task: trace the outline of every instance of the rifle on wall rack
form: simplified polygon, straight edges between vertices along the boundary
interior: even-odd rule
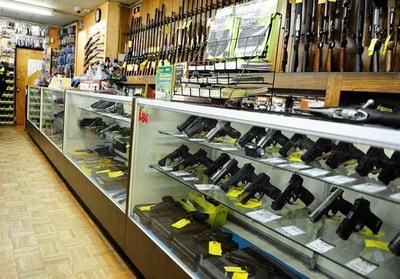
[[[317,49],[315,53],[314,64],[313,71],[315,72],[319,72],[322,64],[322,60],[323,50],[325,40],[326,32],[327,27],[326,20],[328,13],[328,5],[327,0],[324,1],[318,4],[318,7],[317,12],[319,24],[318,31],[318,44]]]
[[[327,72],[331,72],[333,68],[332,66],[333,60],[332,61],[333,51],[335,46],[336,32],[336,25],[335,27],[336,20],[337,2],[333,2],[329,3],[329,40],[327,54],[325,66]]]
[[[340,42],[339,63],[339,69],[340,73],[345,71],[346,59],[346,50],[348,42],[347,39],[348,28],[349,20],[349,13],[351,8],[350,5],[350,1],[348,0],[344,0],[342,6],[342,18],[341,33]]]
[[[304,47],[303,54],[302,68],[301,71],[303,72],[307,72],[309,68],[310,54],[310,45],[312,41],[312,27],[313,21],[312,23],[313,18],[314,0],[307,0],[306,10],[305,27]]]
[[[387,43],[385,43],[387,49],[386,50],[386,72],[392,72],[394,69],[395,55],[394,55],[397,45],[395,44],[394,37],[395,36],[394,31],[395,27],[394,25],[396,6],[396,1],[394,0],[388,0],[388,34]]]
[[[363,67],[362,60],[362,55],[364,51],[363,41],[364,31],[365,6],[366,5],[365,0],[358,0],[357,3],[357,13],[356,30],[354,38],[356,47],[356,53],[354,65],[354,72],[362,72]]]
[[[291,1],[287,1],[286,13],[285,20],[285,33],[283,43],[282,66],[281,64],[282,72],[286,72],[286,68],[288,61],[288,47],[290,36],[290,31],[292,4],[289,2]]]
[[[298,53],[300,41],[301,33],[302,13],[302,8],[303,2],[295,4],[295,16],[294,37],[293,51],[292,58],[292,68],[291,72],[297,72],[297,70],[299,62],[299,53]]]
[[[380,25],[380,16],[382,8],[385,4],[385,1],[379,0],[374,0],[373,6],[371,26],[370,31],[371,29],[371,41],[369,49],[369,56],[370,54],[370,49],[372,52],[372,54],[370,62],[370,72],[379,72],[379,51],[381,47],[382,43],[382,31]]]

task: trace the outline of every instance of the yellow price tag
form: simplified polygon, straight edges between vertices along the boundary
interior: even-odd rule
[[[248,277],[248,272],[235,272],[232,277],[232,279],[247,279]]]
[[[147,205],[145,206],[141,206],[137,208],[141,211],[151,211],[152,207],[156,206],[154,205]]]
[[[127,66],[127,71],[132,71],[133,70],[133,66],[134,65],[130,64],[128,65]]]
[[[156,61],[152,61],[151,64],[151,68],[155,69],[156,67]]]
[[[124,62],[122,67],[125,68],[126,68],[127,64],[128,63]]]
[[[372,56],[374,52],[375,46],[378,41],[378,38],[373,38],[371,41],[370,45],[368,49],[368,56]]]
[[[186,24],[186,29],[189,29],[192,22],[192,20],[188,20],[188,22]]]
[[[243,189],[232,188],[231,191],[230,189],[226,195],[227,197],[232,198],[236,198],[245,190]]]
[[[128,48],[131,48],[132,46],[132,41],[130,39],[128,42]]]
[[[325,4],[326,2],[326,0],[318,0],[318,4]]]
[[[250,199],[246,204],[239,203],[241,202],[235,203],[235,204],[240,207],[249,208],[253,208],[258,207],[262,205],[262,201],[261,200],[253,199],[254,198]]]
[[[137,72],[139,68],[139,65],[135,64],[133,66],[134,72]]]
[[[186,219],[182,219],[178,221],[171,225],[172,227],[180,229],[191,223],[190,220]]]
[[[170,34],[170,29],[169,25],[166,25],[165,28],[165,34],[168,35]]]
[[[329,0],[329,2],[336,2],[336,0]]]
[[[225,266],[224,268],[226,272],[246,272],[240,268],[242,267],[232,266]]]
[[[289,158],[289,161],[298,163],[302,163],[303,161],[301,159],[301,154],[299,157],[299,154],[291,154]]]
[[[112,172],[109,172],[108,175],[110,178],[115,178],[123,176],[125,174],[121,171],[116,171]]]
[[[111,171],[108,169],[105,170],[97,171],[97,174],[109,173]]]
[[[220,243],[216,241],[210,241],[209,244],[209,254],[217,256],[222,256],[222,252],[221,243]]]
[[[366,239],[365,242],[365,247],[372,248],[377,248],[382,250],[389,251],[388,244],[387,242],[378,241],[369,239]]]
[[[382,49],[381,52],[382,55],[385,55],[388,47],[389,41],[390,43],[391,35],[388,35],[385,41]]]
[[[361,234],[366,236],[381,237],[385,235],[385,233],[381,231],[379,232],[377,233],[379,234],[375,234],[369,229],[368,228],[361,230],[360,233]]]
[[[295,4],[296,2],[296,0],[289,0],[290,5],[291,4]]]
[[[298,0],[294,1],[298,4],[298,3],[302,3],[304,1],[302,0]]]
[[[166,59],[165,58],[164,63],[165,66],[169,66],[170,64],[170,62]]]

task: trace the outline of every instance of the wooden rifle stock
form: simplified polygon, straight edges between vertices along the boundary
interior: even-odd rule
[[[322,61],[321,61],[322,48],[320,48],[318,47],[315,53],[314,64],[313,68],[313,72],[319,72],[320,70],[320,68]]]
[[[346,49],[345,47],[341,47],[340,49],[339,56],[339,68],[340,72],[344,72],[345,70],[346,53]]]

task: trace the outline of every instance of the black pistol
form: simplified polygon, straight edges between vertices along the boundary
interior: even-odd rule
[[[284,157],[287,157],[298,148],[301,149],[306,149],[306,150],[310,149],[313,144],[314,146],[314,142],[305,135],[299,134],[294,134],[282,147],[279,151],[279,154]]]
[[[211,165],[213,161],[207,157],[207,152],[203,149],[199,149],[196,153],[192,154],[188,157],[183,160],[182,160],[173,166],[173,170],[175,170],[175,171],[188,168],[198,164],[209,165]]]
[[[208,176],[210,176],[216,172],[219,169],[226,163],[230,160],[230,156],[228,154],[224,153],[222,153],[218,158],[209,165],[203,164],[207,166],[207,168],[203,173]]]
[[[238,143],[241,147],[245,147],[246,142],[247,143],[251,143],[254,141],[255,143],[259,141],[266,133],[266,132],[265,128],[254,126],[253,127],[249,129],[249,131],[244,134],[238,141]]]
[[[340,164],[346,161],[354,159],[361,160],[365,155],[362,151],[355,147],[352,143],[340,142],[335,146],[334,146],[331,152],[331,154],[325,162],[331,169],[335,169],[339,167]]]
[[[171,164],[169,163],[177,160],[177,159],[181,160],[187,158],[192,155],[189,153],[189,149],[186,145],[182,144],[182,145],[171,153],[165,156],[165,157],[158,161],[158,164],[161,166],[166,166],[168,161],[168,165]]]
[[[211,182],[216,184],[224,178],[225,178],[226,175],[236,173],[239,169],[238,165],[238,161],[234,159],[231,159],[227,162],[218,170],[210,177]]]
[[[334,146],[334,143],[329,139],[319,138],[311,148],[307,149],[307,151],[301,156],[301,160],[306,164],[308,164],[325,153],[331,151]]]
[[[395,151],[392,155],[390,159],[385,162],[379,175],[378,178],[381,181],[386,185],[387,185],[393,180],[397,178],[400,174],[400,151]]]
[[[226,192],[231,188],[229,187],[236,185],[240,182],[242,181],[246,182],[246,183],[254,180],[256,176],[254,172],[254,168],[250,163],[246,163],[244,166],[234,173],[232,175],[229,179],[220,185],[221,189]]]
[[[265,148],[271,145],[272,143],[275,147],[278,143],[282,146],[289,140],[286,136],[282,134],[280,130],[269,129],[266,134],[262,137],[260,139],[256,144],[251,142],[246,144],[245,145],[245,152],[247,156],[256,157],[260,157],[264,156],[265,152]]]
[[[189,137],[191,137],[202,132],[208,132],[212,129],[214,128],[217,123],[217,120],[199,117],[197,117],[189,126],[188,125],[184,131],[184,133]]]
[[[344,240],[348,239],[353,231],[357,231],[361,230],[366,225],[374,234],[378,233],[381,227],[382,223],[381,219],[371,212],[370,207],[370,202],[362,198],[355,199],[355,201],[350,211],[347,215],[342,221],[336,231],[337,235]]]
[[[238,199],[242,204],[246,204],[251,198],[255,198],[259,200],[265,195],[269,196],[270,198],[274,200],[278,197],[281,192],[277,187],[273,186],[270,182],[270,178],[267,174],[263,173],[260,173],[251,183],[250,185],[246,187],[244,191],[239,195]]]
[[[342,197],[344,190],[335,187],[331,189],[331,194],[319,205],[307,216],[311,221],[315,223],[319,221],[323,217],[321,216],[325,215],[330,217],[335,215],[338,211],[345,215],[349,213],[352,208],[353,204]]]
[[[240,132],[232,127],[230,122],[224,121],[218,121],[218,122],[215,127],[206,134],[205,139],[210,142],[213,141],[214,138],[219,137],[223,137],[227,135],[232,138],[236,139],[240,138],[241,134]]]
[[[391,240],[389,244],[389,248],[392,253],[397,256],[400,256],[400,232],[398,233],[397,233],[395,237]]]
[[[197,116],[189,116],[183,123],[177,126],[177,130],[180,132],[182,132],[196,120]]]
[[[381,168],[384,164],[384,162],[389,160],[387,156],[385,154],[383,149],[382,148],[370,147],[366,154],[365,154],[361,160],[360,159],[356,168],[356,172],[361,176],[367,176],[372,170],[377,169]]]
[[[282,192],[279,195],[272,203],[271,208],[276,211],[281,210],[286,203],[292,203],[298,199],[300,199],[304,204],[308,206],[313,202],[314,198],[313,194],[309,191],[303,186],[303,178],[297,174],[293,174],[289,181]]]

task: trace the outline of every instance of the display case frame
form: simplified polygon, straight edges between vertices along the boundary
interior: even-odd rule
[[[132,160],[133,164],[130,200],[128,207],[126,242],[126,253],[135,262],[139,257],[133,247],[139,244],[133,235],[138,235],[137,229],[149,238],[191,277],[197,276],[191,271],[148,229],[132,214],[134,205],[144,203],[155,203],[165,194],[182,197],[189,190],[205,194],[228,206],[233,211],[233,217],[243,219],[244,214],[234,210],[234,203],[224,199],[219,195],[207,194],[207,191],[200,191],[194,186],[195,182],[185,181],[180,177],[158,167],[156,163],[160,156],[170,153],[181,144],[189,146],[192,154],[201,147],[215,160],[214,151],[225,152],[237,159],[242,165],[246,162],[258,164],[272,172],[298,174],[308,181],[319,183],[320,190],[315,195],[319,202],[325,199],[333,186],[344,189],[353,196],[361,194],[367,199],[372,199],[372,209],[383,206],[387,208],[393,207],[400,208],[400,201],[392,198],[398,187],[398,180],[381,192],[369,192],[359,187],[352,187],[357,184],[377,182],[373,179],[357,177],[356,183],[340,183],[324,178],[343,173],[335,171],[317,178],[302,172],[286,161],[286,164],[265,160],[275,158],[268,155],[261,160],[248,157],[238,148],[207,143],[203,140],[193,140],[182,135],[174,128],[191,115],[228,121],[233,124],[262,127],[303,134],[313,137],[320,137],[340,141],[395,150],[400,150],[399,131],[376,126],[365,126],[296,117],[240,111],[180,103],[172,103],[155,100],[141,99],[137,101],[135,117],[135,147]],[[287,237],[276,231],[277,227],[290,224],[290,218],[279,225],[273,221],[266,226],[253,219],[250,230],[257,236],[260,232],[261,237],[269,240],[286,250],[291,250],[296,257],[301,258],[312,268],[317,268],[333,277],[345,277],[349,276],[373,278],[389,277],[400,271],[389,264],[400,260],[395,255],[372,248],[362,249],[364,241],[367,237],[354,233],[349,241],[339,240],[333,230],[338,223],[328,219],[316,224],[312,229],[315,233],[314,240],[323,237],[338,246],[335,253],[318,253],[306,246],[311,240],[300,240],[293,237]],[[384,254],[378,268],[369,275],[361,275],[345,265],[353,258],[367,256],[367,252]],[[387,235],[379,239],[387,243],[400,228],[396,220],[391,221],[387,214],[383,216],[384,224],[382,229]],[[346,252],[352,244],[356,246],[355,250],[346,254],[337,251],[341,249]],[[307,222],[306,208],[302,215],[306,217],[298,223]],[[307,169],[313,169],[319,166],[311,164]],[[156,172],[147,170],[148,167],[156,170]],[[187,188],[179,188],[179,183]],[[250,223],[245,220],[246,227]],[[378,186],[384,186],[379,181]]]

